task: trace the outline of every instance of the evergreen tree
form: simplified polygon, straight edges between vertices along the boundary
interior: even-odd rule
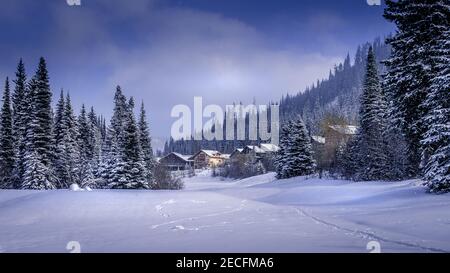
[[[123,94],[120,86],[117,86],[114,98],[114,106],[113,115],[110,122],[112,131],[109,131],[115,139],[118,145],[121,146],[123,145],[123,139],[124,125],[128,117],[127,115],[128,111],[128,106],[126,101],[126,97]]]
[[[361,97],[360,116],[360,126],[357,137],[358,145],[358,153],[357,157],[358,163],[358,173],[356,178],[359,180],[376,180],[383,179],[385,174],[384,168],[386,164],[386,159],[383,135],[385,122],[384,120],[386,108],[378,74],[376,62],[372,47],[370,46],[367,61],[366,75],[364,83],[363,92]]]
[[[409,144],[410,158],[413,163],[411,169],[416,170],[420,168],[432,192],[446,192],[449,188],[449,157],[448,146],[449,100],[448,96],[449,54],[449,2],[444,0],[429,0],[425,1],[413,0],[396,2],[388,0],[385,17],[397,25],[398,31],[396,35],[387,41],[392,45],[393,53],[387,64],[389,69],[386,80],[390,97],[394,103],[395,116],[397,123],[401,126]]]
[[[287,167],[287,154],[286,156],[288,146],[289,144],[289,133],[290,129],[292,126],[292,121],[288,121],[285,125],[281,127],[279,139],[279,149],[276,155],[274,163],[276,172],[277,174],[277,178],[281,179],[282,178],[287,177],[286,171]]]
[[[55,175],[58,179],[57,188],[68,188],[71,184],[79,182],[80,157],[77,139],[78,133],[77,123],[73,111],[73,110],[69,93],[65,99],[62,91],[58,102],[55,116],[54,129],[54,165]]]
[[[36,150],[27,150],[25,154],[25,168],[24,179],[22,185],[22,189],[42,190],[46,190],[55,189],[54,181],[57,179],[53,175],[53,173],[49,172],[48,167],[44,165],[40,155],[38,155]]]
[[[13,181],[13,171],[15,162],[14,139],[13,141],[12,112],[11,105],[10,92],[9,79],[7,78],[5,83],[5,87],[3,95],[2,106],[0,116],[0,188],[11,188],[14,186]]]
[[[450,3],[447,1],[433,1],[432,8],[432,15],[427,19],[432,22],[431,27],[428,31],[432,34],[434,38],[430,46],[430,57],[432,65],[431,70],[431,84],[428,89],[427,96],[424,103],[426,108],[430,110],[424,118],[424,122],[427,126],[424,138],[421,143],[423,146],[423,157],[425,169],[425,173],[424,177],[431,192],[441,193],[450,191],[450,96],[449,92],[450,88],[450,15]]]
[[[126,166],[122,149],[120,148],[116,138],[114,137],[115,131],[111,125],[108,127],[105,144],[102,151],[103,156],[102,159],[101,172],[101,176],[107,185],[107,188],[118,189],[122,189],[127,187],[125,185],[128,181]]]
[[[53,164],[55,175],[58,179],[57,188],[63,188],[66,186],[64,184],[69,182],[68,179],[70,171],[67,168],[66,156],[65,152],[66,152],[64,139],[67,132],[65,121],[65,107],[66,109],[64,94],[63,90],[61,90],[60,97],[56,106],[56,111],[54,119],[53,136],[53,151]]]
[[[387,61],[388,70],[385,79],[389,99],[394,102],[393,117],[396,125],[400,127],[405,135],[408,145],[408,152],[410,164],[410,172],[413,176],[419,174],[422,148],[420,142],[424,137],[426,126],[424,119],[429,109],[424,103],[427,94],[427,90],[431,80],[430,68],[432,67],[430,57],[430,46],[435,38],[435,34],[429,31],[432,27],[433,23],[431,19],[434,8],[432,4],[440,0],[426,0],[428,1],[418,0],[398,1],[386,0],[387,7],[384,14],[384,17],[397,25],[398,30],[395,36],[386,40],[392,47],[392,52],[391,56]]]
[[[26,189],[55,189],[56,180],[51,163],[53,158],[52,151],[52,121],[53,117],[51,107],[51,95],[49,83],[49,79],[47,70],[45,60],[41,58],[35,75],[32,79],[29,85],[29,93],[27,113],[28,113],[25,141],[24,165],[25,169],[21,188]]]
[[[83,104],[80,115],[78,118],[78,145],[80,154],[79,163],[79,183],[81,186],[88,185],[92,183],[94,178],[92,166],[93,152],[94,149],[91,137],[92,136],[91,129],[84,105]]]
[[[29,113],[27,112],[29,99],[27,87],[27,78],[23,61],[21,58],[17,67],[16,75],[16,79],[14,80],[15,86],[12,98],[13,106],[12,104],[13,112],[13,128],[14,142],[16,157],[16,161],[14,173],[15,175],[15,183],[14,188],[20,188],[20,184],[23,179],[24,169],[25,141]]]
[[[93,171],[94,176],[97,178],[98,176],[100,160],[101,160],[101,150],[102,144],[101,127],[100,122],[96,115],[93,107],[91,107],[91,109],[88,115],[89,133],[89,139],[90,145],[92,148],[92,156],[91,163]]]
[[[140,142],[139,140],[140,136],[138,128],[136,124],[135,119],[133,112],[134,101],[130,98],[129,108],[127,112],[127,119],[125,123],[124,132],[124,159],[127,182],[120,187],[126,188],[130,188],[134,189],[139,188],[149,188],[149,182],[152,182],[146,180],[145,164],[142,159],[142,154]]]
[[[33,102],[34,106],[33,123],[33,136],[34,148],[41,159],[44,166],[50,169],[52,156],[51,155],[52,151],[51,147],[52,143],[52,121],[51,98],[52,94],[50,90],[49,79],[47,68],[45,60],[41,57],[36,74],[34,78],[34,83]]]
[[[287,126],[283,130],[282,140],[280,143],[280,147],[282,150],[277,161],[277,177],[282,179],[287,178],[305,175],[309,175],[313,173],[316,165],[313,156],[312,148],[310,140],[310,137],[302,120],[298,118],[298,120],[289,122]]]
[[[150,135],[145,112],[144,104],[142,101],[140,112],[138,125],[139,133],[139,141],[141,146],[142,154],[142,158],[145,163],[145,172],[146,180],[149,182],[153,181],[153,171],[155,163],[154,161],[153,152]]]

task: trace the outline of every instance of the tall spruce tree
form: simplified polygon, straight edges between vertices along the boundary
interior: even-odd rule
[[[128,180],[125,163],[125,124],[128,118],[128,105],[126,98],[123,94],[120,86],[117,86],[114,98],[114,104],[113,115],[111,119],[110,124],[106,130],[105,144],[102,149],[103,153],[102,158],[101,175],[107,183],[109,188],[124,188]]]
[[[429,110],[428,105],[424,104],[431,81],[431,45],[436,37],[430,30],[434,25],[431,19],[433,12],[433,3],[440,2],[439,0],[417,0],[397,1],[387,0],[384,17],[397,25],[397,34],[386,40],[392,47],[392,55],[386,62],[388,69],[385,80],[388,99],[393,101],[393,116],[396,126],[400,127],[405,135],[407,141],[411,175],[421,174],[421,154],[423,150],[420,141],[425,138],[426,126],[424,118]]]
[[[69,183],[69,174],[70,170],[68,168],[65,156],[66,151],[65,146],[65,135],[67,132],[65,121],[65,108],[66,108],[64,95],[64,91],[61,90],[59,99],[56,106],[56,112],[54,117],[53,138],[53,164],[55,175],[58,179],[57,188],[65,188],[65,183]]]
[[[65,106],[63,123],[66,131],[65,132],[63,140],[64,148],[64,159],[69,176],[66,185],[69,185],[73,183],[78,183],[80,179],[79,174],[80,165],[79,167],[80,157],[80,150],[78,142],[78,126],[71,101],[70,95],[67,94],[65,102]]]
[[[49,79],[46,62],[41,56],[34,80],[34,99],[33,97],[34,109],[33,122],[34,148],[41,159],[44,166],[50,169],[51,167],[51,155],[52,151],[51,147],[52,143],[52,119],[51,100],[52,94],[50,90]]]
[[[137,127],[133,111],[134,103],[134,99],[131,97],[128,105],[127,118],[124,124],[124,154],[125,170],[127,179],[126,183],[121,185],[121,187],[130,189],[145,188],[149,188],[150,184],[146,179],[145,164],[142,159],[142,155],[141,146],[139,139],[140,137],[138,127]]]
[[[123,138],[124,124],[128,117],[127,115],[128,111],[128,107],[127,103],[126,98],[123,94],[120,86],[117,86],[114,98],[114,106],[113,115],[110,122],[112,131],[110,132],[117,142],[119,146],[123,144]]]
[[[14,187],[13,175],[13,171],[15,163],[14,138],[13,140],[13,126],[10,91],[9,79],[6,77],[5,87],[3,95],[1,111],[0,116],[0,188],[10,188]]]
[[[379,180],[385,178],[386,157],[383,137],[385,125],[385,119],[386,107],[378,73],[376,60],[371,46],[368,51],[366,74],[363,87],[363,93],[361,97],[360,114],[360,126],[357,137],[358,144],[358,150],[357,161],[358,170],[356,179],[365,181],[370,180]]]
[[[107,188],[116,189],[122,189],[127,187],[123,186],[128,182],[126,167],[123,150],[120,146],[117,140],[114,136],[116,132],[115,131],[112,125],[110,125],[107,130],[106,138],[105,143],[102,150],[102,155],[101,176],[107,185],[106,186]]]
[[[93,152],[93,148],[91,136],[91,128],[86,112],[84,104],[82,106],[81,112],[78,118],[78,145],[80,153],[79,172],[79,184],[83,186],[93,183],[94,176],[92,166]]]
[[[55,188],[56,180],[51,164],[53,159],[51,146],[53,142],[52,137],[52,123],[51,94],[48,73],[45,60],[41,58],[35,75],[29,83],[29,93],[27,113],[28,113],[25,142],[26,146],[25,150],[24,159],[25,170],[21,188],[26,189],[35,189],[42,190]]]
[[[424,137],[421,143],[423,146],[423,157],[425,169],[425,173],[424,177],[431,192],[442,193],[450,191],[450,56],[450,5],[449,1],[432,1],[432,15],[427,18],[431,23],[431,27],[428,31],[432,34],[434,38],[429,46],[431,65],[431,84],[427,90],[427,95],[424,104],[429,111],[424,118],[424,123],[427,127]]]
[[[316,164],[313,158],[313,153],[310,138],[302,119],[299,119],[289,122],[283,130],[283,133],[280,140],[280,144],[282,151],[277,159],[279,167],[277,169],[277,177],[282,179],[299,176],[312,174],[315,170]]]
[[[20,184],[23,179],[24,169],[25,141],[26,132],[27,126],[27,122],[29,113],[27,112],[29,99],[28,96],[27,79],[24,62],[20,59],[15,75],[16,79],[14,80],[15,86],[12,98],[13,106],[12,104],[13,112],[13,128],[14,142],[16,157],[16,161],[14,173],[15,175],[15,183],[14,188],[20,188]]]
[[[99,166],[100,162],[102,141],[101,130],[100,120],[97,116],[95,112],[92,106],[88,114],[89,136],[89,141],[92,148],[92,157],[91,162],[93,173],[95,178],[98,178]]]
[[[147,182],[153,182],[153,171],[155,164],[153,155],[153,151],[151,141],[151,137],[149,131],[144,104],[142,101],[141,105],[138,125],[139,133],[139,141],[141,146],[142,154],[142,158],[145,163],[145,174]]]
[[[405,135],[407,140],[413,164],[411,169],[416,170],[420,169],[432,192],[445,192],[449,190],[449,186],[448,117],[448,109],[449,41],[449,3],[445,0],[432,0],[422,1],[418,0],[400,1],[388,0],[385,17],[397,25],[398,31],[394,37],[388,40],[393,49],[392,55],[387,64],[389,69],[387,75],[386,80],[390,97],[394,103],[395,116]]]
[[[288,121],[285,125],[281,127],[280,133],[279,144],[279,149],[276,154],[274,163],[276,172],[277,174],[277,178],[281,179],[287,176],[286,172],[287,166],[286,161],[287,163],[287,158],[286,154],[289,143],[288,141],[289,139],[289,133],[290,129],[292,126],[292,121]]]

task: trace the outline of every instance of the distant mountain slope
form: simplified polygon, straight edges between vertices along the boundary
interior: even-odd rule
[[[390,55],[390,47],[383,42],[381,38],[377,38],[373,43],[368,43],[359,46],[352,64],[349,54],[343,63],[337,65],[330,72],[328,79],[323,80],[319,80],[311,87],[295,95],[287,95],[282,98],[280,102],[280,113],[282,121],[288,120],[298,115],[303,117],[309,129],[315,134],[318,130],[317,126],[325,113],[334,113],[342,115],[352,123],[356,123],[357,115],[359,107],[359,101],[366,62],[366,58],[369,46],[373,46],[377,59],[380,65],[379,70],[381,74],[385,72],[385,67],[380,63]]]

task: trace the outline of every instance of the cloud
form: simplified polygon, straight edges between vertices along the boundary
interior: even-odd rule
[[[217,13],[164,5],[164,1],[151,0],[121,1],[117,0],[111,1],[102,0],[93,2],[82,1],[82,7],[70,7],[63,4],[49,6],[48,22],[39,40],[33,43],[41,48],[41,54],[49,57],[50,75],[59,75],[51,80],[56,91],[61,87],[71,90],[73,100],[78,108],[81,102],[92,104],[102,113],[108,116],[112,108],[112,97],[115,85],[120,84],[125,93],[145,102],[151,120],[152,128],[156,135],[168,136],[171,124],[170,109],[177,104],[193,104],[193,96],[203,96],[205,102],[223,105],[238,102],[250,103],[254,98],[261,104],[279,100],[282,94],[299,92],[319,78],[327,77],[329,69],[340,60],[340,56],[325,56],[318,52],[304,51],[300,43],[297,50],[293,47],[276,47],[268,34],[240,20],[229,18]],[[324,24],[323,29],[329,28],[323,19],[315,18]]]
[[[324,56],[317,53],[302,53],[276,49],[266,46],[267,37],[250,26],[239,21],[226,18],[216,14],[187,10],[165,10],[152,19],[153,26],[159,27],[148,36],[148,44],[129,51],[118,51],[110,59],[114,71],[109,77],[109,86],[119,82],[129,94],[144,99],[154,114],[158,115],[163,124],[171,123],[170,110],[175,104],[185,104],[192,105],[194,96],[202,96],[206,102],[222,105],[238,102],[250,103],[255,97],[258,103],[265,104],[271,100],[276,101],[287,92],[298,92],[315,81],[328,75],[328,70],[341,58]]]

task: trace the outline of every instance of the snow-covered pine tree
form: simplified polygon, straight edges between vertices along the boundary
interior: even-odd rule
[[[279,146],[280,148],[276,154],[274,163],[276,172],[277,174],[277,178],[281,179],[287,176],[285,172],[286,166],[287,168],[286,162],[287,160],[286,155],[286,151],[289,144],[288,140],[289,138],[289,132],[292,125],[292,121],[288,121],[281,129],[280,131]]]
[[[51,146],[53,142],[52,137],[52,126],[51,93],[49,83],[49,79],[45,59],[41,58],[35,75],[31,80],[29,84],[27,115],[25,144],[24,163],[24,175],[21,187],[23,189],[36,189],[40,190],[47,189],[55,189],[56,180],[51,163],[53,158]]]
[[[123,159],[125,164],[125,169],[127,181],[125,184],[119,185],[119,187],[127,189],[148,189],[151,181],[147,181],[146,176],[145,167],[145,163],[142,159],[142,154],[141,147],[139,139],[140,135],[135,119],[133,111],[134,103],[134,99],[130,98],[127,111],[127,119],[124,124],[124,155]]]
[[[78,136],[77,140],[80,153],[79,164],[78,168],[79,180],[79,185],[84,186],[93,183],[94,178],[92,166],[93,152],[94,149],[91,137],[92,136],[91,129],[87,116],[84,104],[82,104],[81,112],[78,118]]]
[[[433,39],[429,45],[430,58],[431,62],[431,81],[424,104],[429,111],[424,118],[424,123],[427,126],[424,138],[421,143],[423,146],[423,158],[425,161],[425,173],[424,177],[431,192],[442,193],[450,191],[450,27],[450,5],[449,1],[432,1],[431,7],[432,11],[432,16],[425,18],[431,22],[429,32],[433,35]]]
[[[392,181],[405,179],[409,178],[410,173],[408,171],[408,153],[407,155],[408,146],[404,136],[399,128],[391,124],[387,121],[386,131],[384,132],[383,136],[385,143],[385,152],[386,160],[384,170],[385,174],[384,176],[387,180]]]
[[[16,162],[14,172],[15,179],[14,188],[18,189],[23,179],[24,169],[25,141],[27,122],[29,113],[27,112],[29,99],[28,96],[27,82],[27,78],[24,64],[21,58],[20,60],[15,74],[16,78],[14,81],[15,85],[14,91],[12,95],[13,121],[13,130],[14,142],[16,157]]]
[[[103,145],[102,154],[102,163],[100,169],[101,176],[107,185],[106,188],[119,189],[124,188],[123,185],[127,183],[127,179],[126,166],[124,159],[124,154],[117,140],[114,136],[115,132],[110,124],[107,131],[105,144]]]
[[[66,108],[64,95],[64,91],[61,90],[59,99],[56,106],[56,111],[54,116],[53,137],[54,142],[52,146],[53,152],[53,164],[55,175],[58,180],[56,187],[59,188],[65,188],[69,181],[70,171],[68,168],[66,160],[66,149],[64,139],[67,132],[65,121],[65,108]]]
[[[409,166],[408,153],[408,145],[401,129],[395,124],[392,112],[391,112],[393,108],[392,101],[387,102],[387,98],[384,92],[385,88],[382,85],[383,96],[386,105],[385,118],[385,128],[383,134],[386,160],[384,168],[385,178],[391,181],[400,180],[410,178],[411,173],[408,170]]]
[[[125,124],[128,118],[128,106],[126,98],[123,94],[120,86],[117,86],[114,98],[114,104],[113,115],[111,119],[110,124],[106,130],[104,145],[102,147],[102,162],[100,168],[101,177],[102,177],[108,188],[123,188],[123,184],[127,183],[127,177],[124,151],[125,142],[124,131]]]
[[[424,104],[432,77],[431,46],[436,38],[432,31],[433,23],[434,4],[443,1],[439,0],[416,0],[400,1],[386,0],[386,7],[384,17],[397,25],[397,33],[391,38],[387,38],[387,43],[392,46],[392,54],[386,62],[388,70],[385,78],[385,82],[388,99],[393,101],[393,116],[395,124],[401,128],[408,143],[408,155],[410,163],[409,171],[412,176],[420,174],[422,146],[420,142],[423,138],[427,128],[424,118],[429,110],[428,105]]]
[[[92,106],[88,115],[89,135],[89,141],[92,148],[92,156],[91,163],[93,171],[94,177],[98,179],[99,173],[99,168],[101,152],[102,142],[102,138],[100,128],[99,120],[96,115],[93,107]]]
[[[52,151],[51,147],[52,143],[52,119],[51,100],[52,94],[50,90],[49,79],[46,62],[41,56],[34,80],[34,93],[33,97],[34,109],[33,122],[35,126],[33,126],[34,148],[41,159],[44,166],[50,170],[51,167]]]
[[[356,137],[352,137],[345,145],[342,152],[338,154],[337,159],[337,163],[338,169],[343,177],[347,179],[354,179],[356,175],[358,163],[357,161],[358,149],[358,142]]]
[[[44,165],[40,155],[38,155],[36,150],[27,150],[25,154],[25,168],[24,179],[22,185],[22,189],[45,190],[56,189],[54,181],[58,178],[53,176],[53,172],[49,172],[48,167]]]
[[[70,94],[66,94],[65,107],[63,117],[63,121],[65,131],[62,141],[64,151],[63,153],[64,157],[63,160],[65,163],[66,168],[68,177],[67,176],[67,181],[62,181],[65,186],[67,187],[74,183],[78,183],[80,178],[79,177],[79,172],[80,152],[78,144],[78,127],[76,119],[71,101]]]
[[[360,112],[360,126],[357,137],[358,142],[357,167],[357,172],[356,179],[365,181],[374,180],[379,180],[385,178],[385,174],[386,158],[383,135],[385,124],[384,120],[385,116],[386,108],[378,74],[377,65],[374,53],[371,46],[368,53],[366,73],[363,88],[363,94],[361,95]]]
[[[153,151],[151,141],[151,137],[149,131],[148,122],[147,124],[146,114],[144,106],[144,102],[142,102],[141,105],[138,125],[139,133],[139,139],[141,147],[142,153],[142,158],[145,163],[145,174],[147,182],[153,182],[153,171],[155,163],[153,155]]]
[[[286,135],[282,136],[283,140],[280,144],[283,150],[280,160],[281,165],[281,172],[277,173],[279,178],[287,178],[305,175],[309,175],[313,173],[316,166],[313,156],[312,146],[311,144],[310,137],[301,118],[288,123],[288,126],[282,131],[285,131]]]
[[[102,142],[101,149],[100,160],[99,164],[97,186],[103,188],[108,188],[108,185],[111,180],[112,176],[112,169],[114,156],[112,151],[113,147],[113,141],[112,134],[106,133],[104,141]]]
[[[10,79],[6,78],[5,87],[3,95],[2,104],[0,115],[0,188],[14,188],[13,173],[15,162],[14,139],[13,140],[12,113],[11,104],[10,89],[9,80]]]
[[[117,86],[114,98],[114,106],[113,115],[111,119],[110,125],[112,130],[110,132],[115,139],[118,145],[121,147],[123,143],[124,124],[128,117],[127,113],[128,111],[128,107],[127,103],[126,98],[123,94],[120,86]]]

